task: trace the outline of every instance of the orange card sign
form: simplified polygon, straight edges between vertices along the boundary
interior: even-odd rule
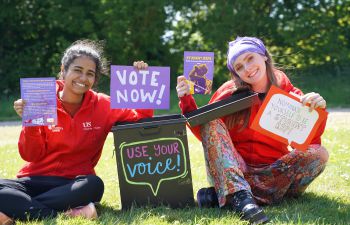
[[[274,86],[272,86],[269,91],[251,126],[251,128],[263,134],[283,143],[289,144],[294,148],[301,150],[306,150],[322,121],[326,118],[328,113],[324,110],[318,108],[309,112],[309,106],[303,106],[298,97],[290,94]]]

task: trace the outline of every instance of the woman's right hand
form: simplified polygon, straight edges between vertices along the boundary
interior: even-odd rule
[[[17,99],[19,100],[14,101],[14,103],[13,107],[17,114],[21,117],[22,117],[24,107],[25,103],[26,102],[22,99]]]
[[[134,68],[138,70],[147,70],[148,68],[148,64],[146,62],[142,61],[134,61],[133,64]]]
[[[188,82],[185,80],[188,80],[184,77],[186,76],[181,75],[183,76],[178,76],[177,79],[177,84],[176,88],[177,92],[179,98],[190,94],[190,86]]]

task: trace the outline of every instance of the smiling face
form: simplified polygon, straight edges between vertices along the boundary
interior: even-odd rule
[[[65,81],[65,83],[63,91],[66,96],[77,96],[75,97],[81,96],[90,89],[91,89],[95,81],[96,73],[96,65],[94,61],[88,57],[83,56],[81,57],[77,57],[69,66],[66,71],[63,67],[61,72],[62,76]]]
[[[237,58],[233,64],[233,67],[236,73],[240,78],[243,81],[251,86],[253,91],[259,92],[263,93],[267,91],[269,82],[267,77],[266,66],[265,62],[267,58],[257,53],[251,52],[247,52],[242,54]]]

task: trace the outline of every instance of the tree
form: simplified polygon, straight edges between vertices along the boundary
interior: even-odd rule
[[[256,0],[252,1],[238,0],[205,0],[201,1],[171,0],[164,1],[150,0],[139,1],[119,0],[78,0],[74,1],[66,0],[2,0],[0,12],[0,74],[4,81],[0,83],[0,93],[8,95],[19,92],[19,77],[54,76],[59,72],[61,54],[73,41],[86,38],[106,41],[106,53],[112,64],[129,65],[135,60],[145,60],[152,66],[171,66],[171,85],[176,85],[176,76],[183,73],[183,50],[200,51],[213,51],[215,55],[215,69],[214,86],[228,79],[229,75],[226,65],[227,43],[238,36],[256,36],[262,38],[278,64],[299,69],[321,67],[342,70],[346,69],[350,56],[350,2],[341,0]],[[101,80],[103,90],[108,91],[109,82],[107,78]]]
[[[0,84],[0,89],[3,94],[19,93],[19,77],[26,77],[55,76],[59,71],[61,54],[66,47],[75,40],[82,38],[95,38],[96,36],[92,31],[98,28],[95,16],[92,12],[98,7],[98,2],[94,1],[71,1],[65,0],[59,1],[49,0],[45,1],[27,0],[8,1],[3,1],[0,16],[1,32],[0,39],[0,52],[1,56],[0,67],[0,73],[4,79]]]
[[[215,86],[229,78],[228,70],[226,68],[226,61],[227,43],[238,36],[256,36],[262,38],[273,55],[277,65],[289,68],[305,69],[317,66],[330,67],[334,70],[344,68],[348,63],[350,56],[349,40],[350,36],[350,1],[332,0],[313,1],[307,0],[298,1],[288,0],[258,0],[254,1],[232,0],[208,1],[193,1],[189,3],[182,3],[172,4],[173,8],[170,12],[170,17],[177,19],[175,24],[173,21],[168,29],[174,31],[174,36],[168,40],[171,50],[180,56],[184,50],[215,51]]]

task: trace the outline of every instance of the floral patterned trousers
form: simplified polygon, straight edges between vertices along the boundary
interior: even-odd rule
[[[214,186],[218,196],[220,207],[224,206],[226,202],[226,196],[241,190],[247,190],[251,192],[259,204],[270,204],[279,202],[284,197],[295,197],[304,192],[307,187],[324,169],[328,158],[328,154],[325,148],[319,145],[310,145],[307,151],[294,150],[279,159],[270,165],[265,165],[254,167],[247,165],[235,148],[233,144],[225,124],[219,119],[210,122],[202,126],[201,131],[202,143],[204,150],[208,180],[210,185]]]

